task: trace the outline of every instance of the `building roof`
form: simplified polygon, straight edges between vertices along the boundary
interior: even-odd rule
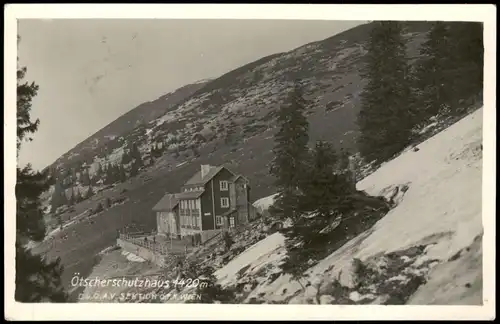
[[[228,216],[237,211],[237,209],[233,208],[223,213],[221,216],[224,217]]]
[[[223,169],[226,167],[222,166],[210,166],[209,172],[202,178],[201,174],[201,170],[200,170],[193,175],[184,185],[204,185],[209,181],[218,173]],[[225,169],[234,174],[234,173],[227,169],[227,168]]]
[[[176,198],[179,200],[184,199],[195,199],[201,196],[202,195],[204,191],[200,191],[202,190],[198,191],[189,191],[176,194]]]
[[[238,179],[241,178],[243,178],[248,185],[249,181],[247,178],[240,174],[237,175],[236,175],[230,180],[234,182]]]
[[[173,210],[178,203],[179,201],[176,194],[166,193],[160,200],[153,208],[152,210],[155,211],[169,211]]]

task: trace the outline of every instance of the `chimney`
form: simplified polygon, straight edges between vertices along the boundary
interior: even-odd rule
[[[201,175],[202,179],[209,173],[210,169],[210,165],[206,164],[202,164],[201,167]]]

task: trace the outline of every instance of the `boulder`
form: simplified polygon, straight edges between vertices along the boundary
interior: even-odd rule
[[[356,291],[354,291],[349,294],[349,299],[350,299],[355,302],[357,302],[363,298],[360,297],[362,297],[360,293]]]
[[[383,305],[388,301],[389,297],[389,295],[380,295],[369,304],[376,305]]]
[[[341,286],[353,289],[357,284],[358,282],[357,274],[356,273],[357,263],[354,259],[352,261],[343,266],[339,271],[337,279]]]
[[[327,295],[321,295],[319,299],[321,305],[322,304],[334,304],[335,302],[335,298],[333,296]]]

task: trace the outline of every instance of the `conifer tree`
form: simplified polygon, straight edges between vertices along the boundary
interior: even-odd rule
[[[82,173],[81,179],[81,183],[83,186],[87,186],[91,184],[90,177],[88,171],[89,170],[84,170]]]
[[[87,199],[91,198],[94,194],[93,187],[90,185],[88,188],[87,193],[86,191],[85,199]]]
[[[143,163],[141,154],[136,143],[134,143],[132,144],[131,155],[132,157],[135,161],[139,168],[143,166]]]
[[[303,194],[299,198],[299,208],[303,214],[294,222],[293,226],[284,231],[286,239],[287,257],[281,267],[284,272],[289,274],[300,283],[300,278],[307,269],[311,266],[310,262],[314,262],[325,256],[321,254],[329,243],[329,236],[328,227],[350,214],[353,208],[351,194],[353,190],[348,182],[347,172],[337,169],[342,166],[332,146],[328,142],[318,141],[313,152],[313,162],[307,176],[302,183]]]
[[[130,172],[130,176],[132,177],[136,176],[139,172],[139,168],[138,163],[134,161],[131,166]]]
[[[454,77],[454,84],[457,95],[457,102],[461,99],[467,99],[474,96],[482,96],[483,86],[484,48],[483,33],[483,23],[477,22],[454,22],[450,24],[450,33],[452,41],[453,51],[454,55],[452,60],[454,64],[456,73]],[[460,111],[455,112],[460,114]]]
[[[15,300],[19,302],[63,302],[68,299],[61,283],[61,277],[63,269],[59,259],[52,263],[38,254],[34,254],[23,245],[29,240],[39,242],[43,240],[46,231],[43,216],[43,210],[40,195],[48,189],[47,172],[35,172],[29,164],[23,168],[17,167],[16,200],[16,253],[15,266],[16,270],[15,279]],[[37,131],[39,123],[38,119],[34,121],[31,118],[32,99],[37,95],[38,87],[34,82],[30,84],[23,82],[27,69],[24,67],[17,70],[17,155],[24,140],[31,140],[31,135]]]
[[[158,149],[157,148],[156,143],[154,143],[150,151],[150,153],[151,157],[152,157],[156,158],[158,153]]]
[[[77,203],[81,202],[83,200],[79,188],[76,188],[76,191],[74,201]]]
[[[123,166],[120,166],[119,169],[119,176],[120,182],[124,182],[127,181],[127,178],[125,170]]]
[[[68,200],[68,204],[71,206],[75,204],[75,200],[73,188],[71,188],[70,191],[70,195]]]
[[[97,166],[93,176],[91,178],[91,183],[92,185],[96,185],[98,181],[102,178],[102,167],[100,163],[97,163]]]
[[[66,197],[64,193],[64,189],[60,181],[58,180],[57,180],[54,186],[54,190],[51,199],[51,209],[53,213],[58,207],[59,207],[65,204],[66,202]]]
[[[114,164],[113,167],[113,183],[120,182],[120,166],[118,164]]]
[[[428,35],[428,39],[421,45],[420,54],[423,57],[417,63],[415,74],[415,82],[418,99],[414,111],[417,119],[415,123],[424,124],[431,117],[441,113],[448,107],[454,104],[453,97],[455,78],[453,59],[453,46],[448,24],[445,22],[435,22]]]
[[[406,56],[406,41],[402,35],[403,31],[402,23],[394,21],[375,22],[368,43],[368,52],[366,56],[366,68],[362,75],[368,82],[361,95],[361,108],[357,120],[361,133],[358,138],[358,149],[367,163],[374,161],[380,163],[387,160],[407,146],[411,138],[411,130],[413,126],[413,117],[409,108],[412,102],[409,102],[411,92],[408,60]]]
[[[280,128],[275,137],[274,157],[270,167],[270,173],[275,179],[275,186],[278,192],[277,196],[273,205],[269,212],[276,217],[284,219],[291,217],[294,220],[299,213],[298,206],[298,198],[300,195],[300,188],[307,166],[309,154],[308,145],[309,138],[308,131],[308,122],[305,116],[306,104],[299,86],[295,84],[286,101],[280,108],[277,118]]]
[[[122,165],[126,165],[126,164],[130,163],[131,159],[132,159],[130,155],[130,152],[126,151],[124,151],[124,152],[121,159],[121,163]]]
[[[338,217],[342,215],[342,203],[351,192],[352,188],[350,187],[346,171],[344,171],[347,166],[343,163],[339,163],[340,160],[332,146],[328,143],[320,140],[316,145],[313,154],[313,165],[302,185],[304,193],[300,198],[300,210],[317,214],[315,218],[320,219],[326,224],[333,222]]]
[[[105,184],[109,185],[115,183],[117,180],[117,173],[116,166],[112,163],[107,167]]]

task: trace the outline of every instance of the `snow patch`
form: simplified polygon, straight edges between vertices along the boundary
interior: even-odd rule
[[[275,194],[259,199],[253,203],[253,206],[260,212],[262,212],[268,210],[270,206],[274,203],[274,201],[277,196],[277,194]]]
[[[146,260],[132,253],[126,251],[122,251],[121,254],[127,258],[127,260],[131,261],[132,262],[141,262],[141,263],[146,261]]]
[[[393,200],[395,207],[370,230],[353,239],[306,272],[311,279],[319,275],[330,281],[337,279],[343,288],[352,290],[358,285],[353,258],[368,263],[380,273],[391,271],[391,280],[384,282],[386,291],[398,294],[398,289],[407,289],[410,294],[420,285],[425,286],[422,277],[426,275],[430,268],[434,268],[432,275],[444,280],[455,280],[451,275],[439,272],[439,262],[444,262],[471,243],[478,234],[482,233],[481,202],[482,161],[480,154],[463,154],[464,150],[471,153],[482,139],[482,108],[419,145],[419,151],[408,150],[395,159],[384,164],[380,168],[357,184],[357,188],[375,196],[384,195]],[[267,285],[258,285],[249,296],[257,297],[261,300],[294,303],[314,303],[313,288],[308,288],[307,293],[303,292],[300,284],[288,275],[283,275]],[[284,243],[284,238],[278,232],[253,246],[216,273],[224,283],[230,283],[230,278],[247,265],[249,269],[264,256],[271,258],[269,254],[277,253],[276,246]],[[370,299],[372,304],[406,302],[400,299],[396,301],[385,293],[379,296],[363,295],[359,292],[349,295],[351,301],[365,303],[364,299]],[[269,208],[275,195],[256,200],[254,207]],[[323,302],[331,302],[332,298],[322,297]],[[396,251],[403,253],[384,257]]]
[[[247,266],[251,268],[255,268],[263,265],[262,260],[269,262],[269,256],[278,249],[284,246],[285,237],[279,233],[274,233],[263,240],[253,245],[225,266],[214,273],[214,275],[218,278],[220,285],[226,285],[237,277],[237,273],[243,268]]]

